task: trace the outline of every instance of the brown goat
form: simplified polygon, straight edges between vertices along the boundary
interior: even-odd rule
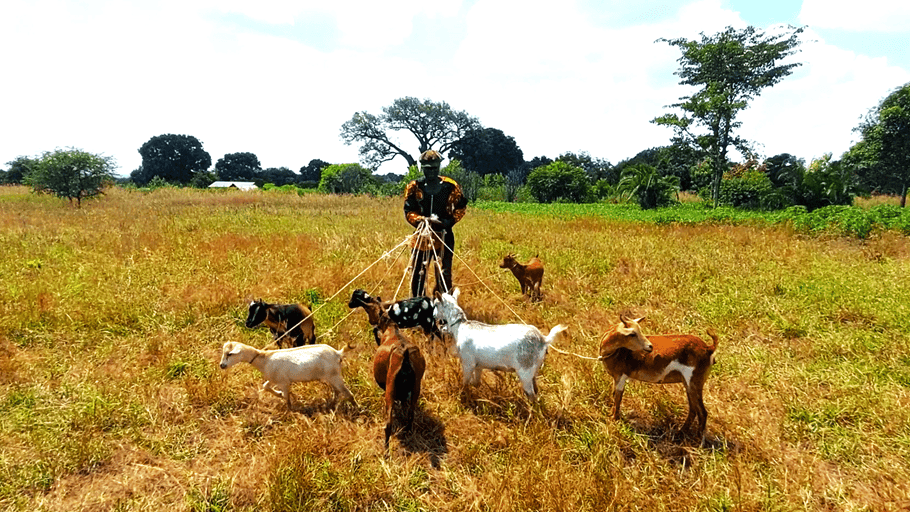
[[[641,332],[639,323],[645,318],[632,319],[625,315],[620,315],[620,323],[604,335],[600,348],[600,358],[606,370],[614,380],[614,401],[612,415],[615,421],[620,418],[620,408],[625,384],[628,379],[654,383],[682,383],[686,390],[689,407],[688,416],[681,430],[687,431],[694,419],[698,420],[697,432],[703,443],[708,413],[703,402],[703,389],[714,360],[714,354],[718,344],[718,338],[714,329],[708,329],[708,334],[713,340],[713,346],[709,346],[699,337],[692,335],[662,335],[645,337]]]
[[[537,256],[530,259],[528,263],[523,265],[516,260],[514,255],[510,253],[503,258],[500,268],[508,268],[518,280],[520,284],[522,293],[529,295],[532,300],[539,301],[541,297],[541,288],[544,268],[542,263]]]
[[[254,328],[264,322],[272,334],[278,348],[292,348],[309,344],[314,344],[316,340],[315,325],[311,310],[303,304],[269,304],[260,299],[250,302],[248,316],[245,325],[249,328]]]
[[[374,334],[379,346],[374,356],[373,367],[374,378],[378,386],[385,391],[386,424],[384,429],[386,450],[388,448],[393,426],[393,411],[395,402],[401,404],[405,431],[412,430],[414,416],[421,390],[421,383],[426,367],[424,358],[418,347],[409,341],[400,331],[397,325],[391,320],[379,298],[360,295],[356,301],[352,299],[350,307],[361,307],[367,312],[370,323],[374,326]]]

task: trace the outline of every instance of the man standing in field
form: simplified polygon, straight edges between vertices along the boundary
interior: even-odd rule
[[[436,269],[436,291],[449,292],[452,287],[452,277],[451,270],[455,240],[451,229],[464,216],[467,202],[459,185],[451,178],[439,175],[442,157],[436,150],[428,150],[420,155],[419,160],[424,177],[410,182],[405,189],[404,213],[407,221],[416,228],[425,220],[429,222],[431,230],[443,240],[442,255],[442,277]],[[433,251],[431,247],[422,247],[418,245],[411,283],[412,296],[423,296],[428,274],[428,264]]]

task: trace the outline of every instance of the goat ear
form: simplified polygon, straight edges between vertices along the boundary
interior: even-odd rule
[[[456,287],[452,292],[452,297],[457,301],[460,294],[460,289]]]
[[[634,323],[639,323],[643,322],[646,318],[646,316],[643,316],[641,317],[632,321],[636,322]]]

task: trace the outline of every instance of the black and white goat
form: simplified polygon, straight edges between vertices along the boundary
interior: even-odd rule
[[[364,306],[377,301],[389,317],[399,328],[421,328],[426,335],[442,341],[442,334],[437,327],[433,312],[433,303],[428,297],[414,297],[394,302],[383,302],[380,297],[373,297],[363,289],[357,289],[352,294],[349,304],[349,308],[363,307],[368,314],[370,324],[374,326],[374,336],[376,343],[381,344],[376,327],[379,322],[379,318],[373,318],[372,311]]]

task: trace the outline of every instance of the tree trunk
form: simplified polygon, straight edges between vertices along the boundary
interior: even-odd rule
[[[901,194],[900,207],[903,208],[905,207],[906,203],[907,188],[907,184],[906,183],[902,183],[902,190]]]

